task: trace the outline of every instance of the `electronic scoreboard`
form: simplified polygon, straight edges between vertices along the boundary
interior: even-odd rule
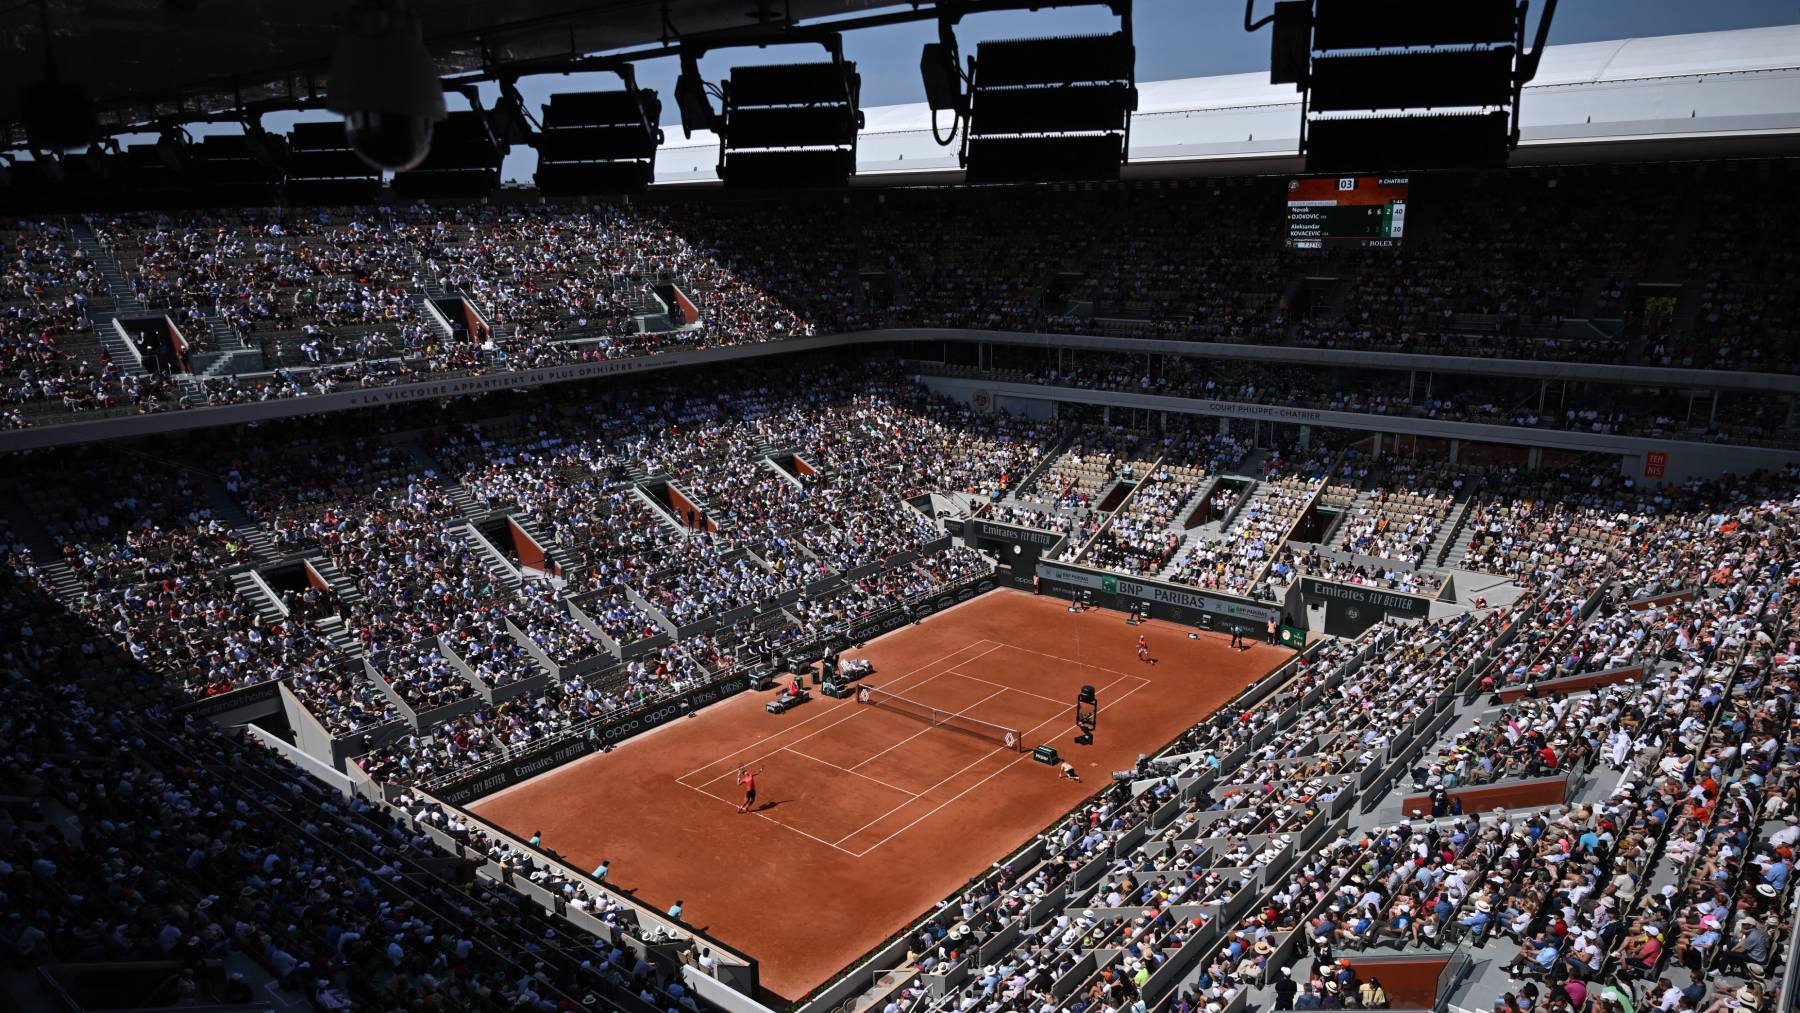
[[[1287,248],[1318,249],[1345,246],[1398,246],[1403,234],[1409,181],[1404,177],[1349,176],[1345,177],[1312,177],[1289,180],[1287,198]]]

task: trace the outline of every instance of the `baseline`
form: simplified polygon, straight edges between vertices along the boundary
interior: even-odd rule
[[[676,778],[679,783],[687,784],[687,778],[729,762],[773,739],[778,738],[810,723],[836,714],[840,708],[826,708],[813,715],[785,725],[780,729],[727,753]],[[985,644],[993,645],[967,661],[971,661],[1008,645],[985,639],[978,639],[897,677],[894,683],[907,679],[970,649]],[[783,745],[794,745],[856,716],[861,710],[852,706],[835,721],[821,726],[804,736]],[[939,671],[916,685],[923,685],[943,674]],[[783,746],[775,746],[758,758],[766,758],[769,752],[779,751]],[[718,775],[704,783],[710,783],[726,775]]]

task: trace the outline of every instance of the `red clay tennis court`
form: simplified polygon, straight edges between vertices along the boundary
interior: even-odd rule
[[[1261,645],[1237,652],[1221,634],[1190,640],[1185,629],[1160,622],[1131,627],[1118,612],[1067,613],[1066,602],[999,590],[881,638],[846,656],[868,658],[876,671],[862,683],[913,701],[889,706],[820,697],[780,716],[762,710],[771,693],[749,693],[480,801],[472,809],[523,837],[541,831],[544,843],[584,868],[610,859],[610,881],[661,910],[682,899],[685,920],[759,960],[762,987],[782,1000],[797,1000],[1109,782],[1109,774],[1172,739],[1291,655],[1286,649]],[[1098,690],[1099,724],[1093,746],[1074,746],[1073,702],[1084,683]],[[1028,749],[1043,741],[1054,745],[1083,775],[1080,785],[1033,761]],[[740,815],[737,769],[761,768],[757,809]],[[1134,642],[1147,634],[1155,664],[1139,662]],[[955,716],[944,724],[912,711],[915,704]],[[1023,752],[1004,743],[1007,729],[1022,733]]]

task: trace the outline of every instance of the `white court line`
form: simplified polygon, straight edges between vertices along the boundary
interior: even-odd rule
[[[845,716],[836,721],[820,726],[813,731],[789,742],[783,744],[777,747],[769,753],[765,753],[755,760],[749,761],[752,763],[765,759],[774,752],[784,749],[788,749],[815,736],[857,716],[861,712],[859,707],[853,706]],[[906,688],[910,689],[915,689],[928,683],[944,675],[949,673],[950,669],[946,669],[942,672],[936,673]],[[704,783],[708,784],[731,775],[729,769],[725,773],[720,774]],[[974,657],[978,658],[999,649],[1003,645],[997,644],[993,647]],[[751,744],[752,747],[761,742],[765,741],[774,736],[770,736]],[[918,670],[907,673],[908,676],[915,674]],[[989,642],[987,641],[979,641],[976,643]]]
[[[1044,657],[1067,662],[1086,668],[1132,678],[1141,678],[1130,673],[1082,661],[1062,657],[1031,649],[1008,644],[1004,646],[1027,653],[1035,654]]]
[[[931,810],[923,814],[911,822],[900,828],[890,835],[861,852],[852,854],[859,858],[865,857],[873,851],[899,835],[904,833],[922,821],[931,817],[945,807],[955,802],[965,795],[974,790],[1001,773],[1009,769],[1017,763],[1031,758],[1029,753],[1024,753],[1004,764],[988,775]],[[1138,680],[1140,684],[1122,694],[1113,700],[1115,704],[1148,685],[1151,685],[1150,681],[1134,676],[1125,676]],[[1049,724],[1047,720],[1027,731],[1034,731],[1043,724]],[[1113,684],[1109,684],[1107,689],[1117,685],[1120,680],[1116,680]],[[1072,724],[1064,727],[1069,728],[1077,727]],[[1100,710],[1108,709],[1103,706]],[[932,789],[926,789],[928,793]]]
[[[781,750],[864,779],[916,799],[918,793],[896,786],[867,775],[859,773],[852,768],[845,768],[840,765],[806,753],[784,746]]]
[[[1060,700],[1041,694],[974,676],[953,667],[949,672],[958,676],[969,680],[1003,688],[1010,691],[1050,702],[1061,706],[1072,706],[1070,701]],[[1115,673],[1122,675],[1126,673]]]
[[[853,771],[858,767],[932,730],[938,725],[928,723],[919,731],[860,761],[849,769]],[[1006,691],[1004,687],[999,690],[966,707],[961,711],[955,712],[954,716],[967,716],[967,712]],[[916,799],[919,793],[911,793]],[[951,670],[953,674],[961,675]]]
[[[922,796],[929,793],[936,788],[952,780],[973,767],[977,765],[1001,751],[1005,747],[997,747],[983,754],[961,768],[953,772],[942,779],[924,790],[918,794]],[[903,808],[909,803],[905,803],[892,809],[842,838],[840,838],[839,843],[850,838],[874,825],[884,819]],[[1029,728],[1022,730],[1021,734],[1026,735],[1056,720],[1056,718],[1048,718]],[[1108,690],[1125,680],[1120,679],[1104,688]],[[918,822],[918,819],[904,827],[900,831],[896,831],[896,835],[901,832]],[[889,840],[895,835],[890,835],[889,838],[885,838],[874,846],[877,847]],[[940,806],[925,814],[925,816],[931,815],[943,807],[941,803]],[[999,769],[1003,770],[1012,765],[1010,763],[1002,765]],[[1140,679],[1140,681],[1147,685],[1149,681]],[[1135,677],[1127,676],[1126,678],[1139,678]],[[861,854],[868,854],[866,851]],[[1122,695],[1119,699],[1124,699]],[[867,850],[873,850],[872,846],[871,848]],[[1135,689],[1130,692],[1135,692]],[[961,797],[960,794],[956,797]]]
[[[775,819],[760,811],[753,810],[747,815],[756,815],[779,827],[802,835],[816,842],[835,849],[852,857],[860,857],[857,853],[851,852],[808,832]],[[734,805],[734,810],[737,804],[726,798],[714,794],[698,786],[683,784],[687,787],[707,797],[728,805]]]
[[[756,740],[676,778],[679,783],[684,783],[687,778],[743,755],[745,751],[792,731],[793,729],[836,713],[836,709],[825,709],[814,715],[784,725],[782,729]],[[956,655],[985,643],[997,643],[984,639],[979,639],[898,677],[896,681],[902,680],[936,665]],[[853,708],[840,722],[857,713]],[[989,653],[1002,644],[982,653]]]

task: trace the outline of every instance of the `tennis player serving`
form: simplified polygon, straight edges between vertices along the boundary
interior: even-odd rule
[[[767,768],[759,767],[752,773],[748,767],[740,767],[737,779],[738,784],[742,787],[745,793],[745,799],[742,805],[737,808],[737,813],[744,813],[750,811],[755,804],[756,796],[755,778]]]

